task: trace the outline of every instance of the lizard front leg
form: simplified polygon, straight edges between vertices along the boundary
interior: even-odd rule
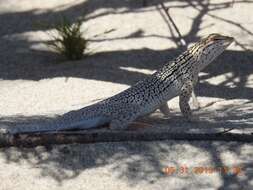
[[[167,102],[166,102],[160,106],[159,109],[162,114],[167,117],[169,117],[171,112],[170,111],[169,107]],[[198,100],[194,91],[194,90],[193,88],[191,95],[192,99],[192,103],[195,108],[198,109],[200,108],[200,105]]]
[[[168,105],[166,101],[165,103],[160,106],[159,108],[162,113],[167,117],[170,115],[170,110]]]
[[[195,91],[196,90],[192,89],[192,95],[191,93],[192,99],[192,103],[195,108],[198,109],[200,108],[200,104],[198,100],[197,99],[195,92]],[[198,73],[195,73],[193,79],[193,83],[192,81],[193,85],[193,86],[197,86],[196,85],[198,82]]]
[[[182,113],[189,121],[193,121],[197,119],[192,116],[192,112],[189,104],[189,100],[191,96],[193,89],[193,82],[191,81],[187,81],[183,86],[181,89],[181,92],[179,98],[179,103],[180,109]]]
[[[167,117],[170,116],[170,110],[167,102],[166,102],[160,106],[159,109],[162,113],[163,114]],[[193,86],[192,89],[191,95],[192,99],[192,103],[195,108],[198,109],[200,108],[200,105],[199,100],[198,102]],[[198,80],[198,75],[197,73],[193,79],[192,85],[196,86],[195,85],[197,84]]]

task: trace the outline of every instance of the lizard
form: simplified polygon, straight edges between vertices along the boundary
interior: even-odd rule
[[[192,113],[189,102],[193,89],[197,82],[199,73],[227,48],[234,40],[235,38],[219,34],[213,33],[202,39],[196,43],[172,61],[170,61],[151,75],[125,90],[113,96],[86,107],[68,112],[50,121],[40,124],[31,124],[8,128],[7,131],[14,134],[19,133],[37,133],[66,130],[72,130],[76,129],[80,130],[84,130],[96,128],[102,125],[109,124],[109,128],[113,130],[122,130],[127,129],[130,124],[140,117],[151,113],[159,108],[166,114],[166,109],[168,112],[168,107],[166,107],[167,101],[179,95],[179,106],[183,116],[189,121],[193,121],[198,120]]]

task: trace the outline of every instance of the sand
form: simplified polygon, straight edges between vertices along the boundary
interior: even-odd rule
[[[147,6],[143,7],[141,1],[94,0],[70,1],[9,0],[0,2],[0,33],[1,37],[0,56],[0,125],[15,126],[19,123],[33,118],[40,119],[76,109],[113,95],[127,88],[150,74],[181,52],[182,48],[178,47],[177,33],[166,21],[164,15],[156,1],[149,1]],[[28,149],[8,148],[0,150],[0,189],[84,189],[249,189],[253,188],[253,178],[252,159],[253,145],[249,143],[166,141],[149,142],[102,143],[83,145],[63,145]],[[171,116],[165,119],[158,111],[145,119],[158,129],[185,132],[216,132],[232,128],[235,133],[252,133],[253,119],[253,52],[253,19],[252,15],[253,3],[249,1],[242,1],[231,4],[227,1],[217,1],[213,0],[208,3],[194,1],[192,5],[184,1],[169,1],[166,5],[171,7],[170,12],[185,40],[189,45],[210,33],[222,33],[233,36],[236,40],[223,55],[200,73],[200,81],[195,90],[202,109],[193,112],[202,120],[197,124],[190,124],[183,120],[178,107],[178,98],[169,101]],[[46,46],[44,42],[50,40],[46,32],[53,32],[53,28],[46,26],[59,20],[62,14],[74,20],[78,18],[85,20],[82,26],[89,41],[89,51],[92,55],[82,60],[73,62],[65,60]],[[163,172],[165,167],[176,167],[176,172],[167,175]],[[219,168],[228,166],[229,172],[218,171]],[[196,172],[199,166],[206,169],[201,173]],[[180,174],[180,167],[189,169]],[[217,169],[210,173],[210,169]]]

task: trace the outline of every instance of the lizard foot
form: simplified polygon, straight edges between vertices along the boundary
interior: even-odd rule
[[[119,122],[114,122],[116,121],[112,122],[109,124],[109,129],[114,130],[123,130],[127,129],[127,125],[124,125]]]
[[[154,127],[151,125],[146,123],[140,122],[132,122],[128,127],[129,130],[141,130],[147,128]]]

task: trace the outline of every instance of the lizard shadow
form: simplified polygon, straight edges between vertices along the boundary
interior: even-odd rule
[[[140,142],[134,143],[100,143],[92,145],[63,145],[59,146],[37,147],[33,149],[1,149],[1,154],[7,163],[13,163],[24,164],[24,159],[33,168],[39,168],[41,176],[54,178],[60,185],[67,181],[82,175],[83,171],[99,170],[101,166],[110,166],[109,171],[103,174],[110,176],[114,176],[125,181],[134,186],[141,182],[153,184],[160,179],[170,180],[160,171],[164,166],[173,164],[180,167],[180,157],[187,154],[194,159],[196,155],[195,149],[206,151],[210,154],[210,158],[216,166],[223,165],[219,149],[223,144],[215,143],[211,150],[210,146],[202,146],[197,142],[190,146],[185,143],[185,147],[179,148],[183,142],[165,142],[144,143]],[[10,31],[10,27],[2,27],[1,40],[2,44],[12,44],[8,47],[2,46],[6,61],[1,61],[1,78],[5,80],[15,80],[20,79],[36,81],[47,78],[62,77],[73,77],[131,85],[147,76],[145,73],[127,70],[128,66],[137,69],[148,69],[152,71],[160,67],[167,61],[180,53],[173,49],[161,51],[145,48],[137,50],[131,49],[99,53],[75,64],[67,63],[60,65],[49,63],[59,61],[57,54],[46,51],[34,50],[29,52],[23,51],[38,43],[18,38],[12,41],[4,39],[5,35],[29,31],[33,30],[29,19],[31,15],[35,21],[49,21],[57,15],[53,12],[48,12],[41,14],[35,14],[36,10],[23,13],[0,14],[0,18],[15,26],[15,30]],[[206,75],[200,77],[200,83],[197,87],[197,94],[201,96],[229,99],[241,99],[252,100],[252,88],[246,85],[252,72],[252,52],[228,51],[217,60],[216,64],[211,64],[205,71]],[[205,118],[210,115],[221,123],[205,120],[201,121],[200,125],[184,123],[178,111],[173,111],[170,120],[165,120],[157,114],[146,119],[152,123],[156,122],[170,129],[174,126],[178,131],[185,129],[194,131],[209,130],[205,127],[215,128],[211,131],[219,131],[224,128],[240,128],[247,130],[252,124],[245,120],[253,118],[251,102],[247,102],[243,107],[234,108],[234,105],[222,106],[216,110],[222,115],[210,114],[214,110],[205,110],[199,113]],[[187,42],[195,41],[200,38],[195,34],[200,30],[200,24],[209,9],[205,8],[194,21],[191,31],[184,37]],[[222,186],[249,184],[252,179],[252,173],[247,170],[245,179],[240,179],[235,176],[229,176],[231,180],[227,180],[228,176],[222,175]],[[29,119],[25,117],[2,119],[1,124],[16,126],[18,122],[35,122],[51,118],[36,116]],[[82,8],[88,4],[83,4],[73,7],[63,12],[75,19],[81,15]],[[208,83],[207,79],[219,76],[226,73],[231,73],[224,82],[217,84]],[[238,155],[241,155],[241,145],[233,143],[225,146],[227,150]],[[252,157],[246,155],[243,159],[245,167],[252,168]],[[135,35],[130,34],[123,38],[149,38],[144,34],[136,31]],[[114,9],[94,16],[89,16],[85,19],[93,19],[106,14],[115,14]],[[16,55],[24,63],[10,65]],[[123,7],[120,1],[114,1],[117,7]],[[184,180],[190,182],[191,177],[178,177]],[[90,13],[95,10],[96,0],[95,4],[91,5]],[[194,1],[193,5],[200,2],[198,6],[202,5],[201,1]],[[212,186],[207,182],[202,188]],[[165,157],[164,164],[158,160]],[[19,20],[28,22],[29,26]],[[164,39],[164,36],[155,36],[159,38]],[[199,189],[200,181],[195,188]],[[231,83],[236,87],[228,87]],[[107,8],[112,8],[109,2]],[[12,23],[15,17],[17,22]],[[185,185],[183,189],[189,189]],[[105,41],[114,39],[103,39]]]
[[[199,110],[192,111],[194,115],[198,116],[198,120],[193,122],[187,121],[182,115],[178,109],[171,111],[169,116],[165,117],[158,111],[157,111],[148,117],[141,118],[140,121],[150,123],[148,124],[153,124],[155,128],[158,127],[158,130],[167,130],[171,132],[176,132],[183,133],[187,132],[202,133],[213,133],[222,132],[227,130],[232,129],[238,132],[245,133],[249,133],[249,134],[253,132],[252,128],[253,122],[253,105],[252,101],[236,102],[231,101],[231,104],[227,105],[229,103],[226,101],[217,101],[211,106],[203,107]]]

